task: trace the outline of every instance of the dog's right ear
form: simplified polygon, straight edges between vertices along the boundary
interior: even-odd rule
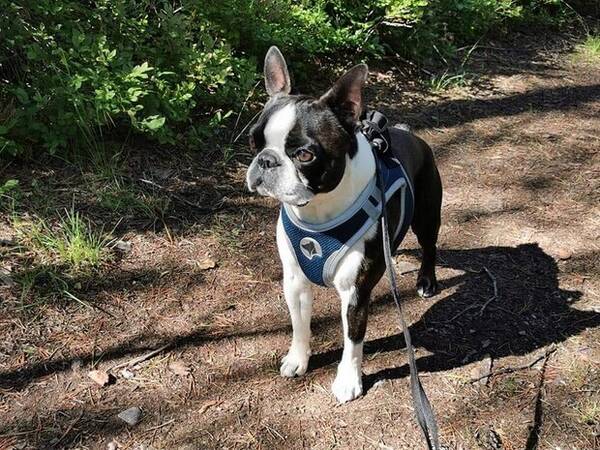
[[[265,86],[268,94],[272,97],[278,94],[288,95],[291,89],[290,79],[286,63],[284,57],[276,46],[272,46],[268,51],[265,58],[264,67]]]

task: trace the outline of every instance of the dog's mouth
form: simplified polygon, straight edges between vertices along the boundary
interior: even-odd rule
[[[299,207],[303,207],[306,206],[309,202],[310,201],[306,201],[301,203],[295,205],[295,206]]]

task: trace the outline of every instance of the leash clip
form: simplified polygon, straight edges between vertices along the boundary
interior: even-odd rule
[[[361,121],[361,125],[360,127],[362,132],[373,147],[375,149],[382,154],[386,152],[389,148],[389,133],[387,128],[388,124],[387,118],[381,113],[375,110],[371,110],[366,113],[365,118]]]

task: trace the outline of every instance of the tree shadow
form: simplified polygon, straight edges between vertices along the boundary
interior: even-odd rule
[[[415,347],[424,349],[432,354],[418,359],[418,366],[421,371],[428,372],[446,371],[483,359],[488,354],[493,358],[524,355],[552,343],[560,342],[589,328],[600,326],[600,313],[579,310],[570,306],[582,296],[580,292],[560,289],[558,281],[558,268],[554,259],[548,255],[536,244],[524,244],[516,247],[488,247],[477,249],[440,251],[440,259],[445,266],[468,272],[456,281],[462,281],[455,292],[432,305],[410,329]],[[364,350],[366,354],[394,351],[404,348],[404,340],[401,333],[395,335],[366,342]],[[402,378],[408,375],[408,365],[384,369],[365,377],[363,384],[367,391],[377,380]],[[311,368],[318,368],[336,361],[341,353],[339,349],[315,355],[311,359]],[[486,303],[493,295],[493,284],[484,267],[490,272],[497,282],[498,296],[483,308]]]
[[[564,86],[536,89],[507,96],[482,99],[453,99],[440,102],[427,106],[420,105],[403,112],[402,117],[410,123],[416,130],[433,126],[438,127],[452,127],[472,122],[479,119],[516,116],[533,110],[537,112],[556,111],[566,111],[578,108],[585,103],[596,101],[600,99],[600,84]],[[398,112],[395,107],[382,105],[381,112],[391,117],[398,117]]]

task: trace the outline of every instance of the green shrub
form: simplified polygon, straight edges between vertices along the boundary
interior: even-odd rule
[[[191,111],[201,104],[201,113],[207,115],[234,103],[236,99],[245,94],[254,79],[254,64],[233,55],[230,46],[223,40],[199,11],[200,7],[175,10],[168,1],[101,0],[93,2],[62,0],[28,0],[16,2],[3,2],[0,23],[1,60],[5,81],[0,88],[0,96],[11,108],[5,108],[0,137],[0,149],[14,153],[26,144],[41,144],[50,152],[72,145],[88,145],[100,139],[108,126],[123,125],[162,141],[173,141],[177,125],[190,119]]]
[[[158,141],[197,146],[224,124],[232,109],[237,109],[257,78],[263,56],[270,45],[280,45],[297,74],[305,74],[309,81],[316,67],[325,60],[344,62],[397,53],[417,61],[451,54],[458,45],[473,44],[488,31],[502,29],[519,22],[560,22],[574,12],[560,0],[239,0],[208,1],[204,0],[93,0],[84,2],[72,0],[0,0],[0,155],[16,155],[26,150],[34,155],[40,149],[52,153],[69,149],[78,152],[101,145],[106,135],[116,128],[141,134]],[[581,5],[594,0],[578,0]]]

